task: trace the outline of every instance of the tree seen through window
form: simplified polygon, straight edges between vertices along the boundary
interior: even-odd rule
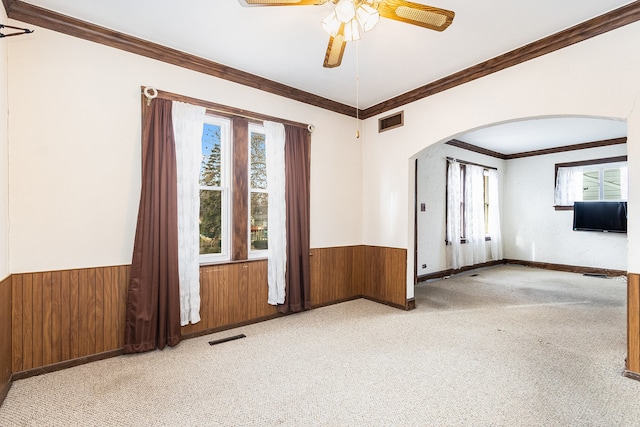
[[[221,128],[217,125],[205,123],[202,138],[202,158],[200,172],[200,254],[221,254],[222,232],[222,162],[221,139]]]
[[[258,131],[252,131],[250,134],[250,244],[251,250],[264,250],[268,248],[268,203],[267,180],[266,156],[265,133]]]

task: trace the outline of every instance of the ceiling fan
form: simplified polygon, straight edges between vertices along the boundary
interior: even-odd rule
[[[438,31],[443,31],[452,23],[455,13],[451,11],[403,0],[239,0],[240,4],[247,7],[260,6],[295,6],[322,5],[330,2],[336,5],[334,9],[322,22],[322,27],[329,33],[330,37],[323,65],[326,69],[337,67],[341,64],[346,42],[360,39],[360,27],[366,32],[372,29],[381,17],[419,26]]]

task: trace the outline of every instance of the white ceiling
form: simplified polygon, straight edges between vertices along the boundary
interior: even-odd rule
[[[504,154],[513,154],[562,146],[626,137],[627,133],[626,122],[601,118],[569,117],[553,117],[505,123],[487,127],[460,135],[455,139],[477,146]]]
[[[373,30],[364,34],[360,41],[348,43],[341,67],[326,70],[322,65],[329,37],[320,26],[320,22],[332,9],[331,3],[318,6],[242,7],[237,0],[109,0],[26,0],[25,2],[121,32],[183,51],[345,104],[363,109],[592,18],[631,2],[627,0],[561,0],[514,1],[494,0],[477,1],[457,0],[413,0],[417,2],[454,11],[456,15],[450,27],[442,33],[383,18]],[[359,75],[359,101],[356,95],[356,68]]]
[[[450,27],[442,33],[383,18],[373,30],[364,34],[360,41],[348,43],[341,66],[333,69],[322,68],[328,37],[319,23],[332,9],[331,3],[318,6],[242,7],[237,0],[192,0],[180,2],[173,0],[25,0],[31,4],[192,54],[348,105],[363,109],[527,44],[632,2],[628,0],[562,0],[513,1],[413,0],[420,3],[455,11],[456,15]],[[518,150],[535,144],[523,140],[539,131],[542,124],[549,125],[549,131],[540,135],[549,145],[560,139],[555,132],[577,131],[585,129],[585,123],[573,125],[552,121],[538,121],[519,133]],[[460,139],[502,152],[509,144],[491,146],[490,139],[496,144],[498,127],[471,133]],[[603,131],[601,139],[615,138],[621,125],[599,121],[591,124]],[[507,129],[511,135],[524,125],[510,124]]]

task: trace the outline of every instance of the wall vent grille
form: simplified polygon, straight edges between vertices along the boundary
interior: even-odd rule
[[[404,111],[400,111],[400,112],[378,119],[378,129],[379,133],[385,131],[404,126]]]

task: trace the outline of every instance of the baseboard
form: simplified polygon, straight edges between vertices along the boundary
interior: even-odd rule
[[[361,295],[357,295],[355,296],[349,297],[336,300],[328,301],[323,303],[317,304],[312,305],[312,309],[314,309],[333,305],[345,302],[351,301],[362,298],[364,297]]]
[[[13,378],[11,377],[8,382],[1,387],[0,388],[0,407],[1,407],[11,387],[13,382]]]
[[[505,259],[502,261],[506,264],[510,264],[521,265],[529,267],[560,271],[572,272],[582,274],[594,274],[608,276],[627,276],[627,271],[600,268],[594,267],[578,266],[559,264],[517,260]]]
[[[275,314],[242,322],[222,326],[182,335],[182,339],[188,339],[208,335],[219,332],[253,324],[277,318],[288,315],[288,314],[277,313]],[[361,295],[358,295],[350,297],[312,305],[311,310],[315,309],[363,298],[379,303],[392,306],[399,309],[407,310],[408,308],[404,306],[383,301]],[[415,308],[415,301],[413,301],[413,308]]]
[[[266,321],[281,317],[288,314],[276,313],[271,315],[265,316],[259,318],[253,319],[247,321],[230,324],[214,328],[210,328],[205,330],[184,334],[182,335],[182,339],[184,340],[198,337],[208,335],[219,332],[232,329]]]
[[[289,314],[296,314],[294,313],[290,313],[286,314],[280,313],[275,314],[237,323],[225,325],[220,327],[212,328],[182,335],[182,339],[188,339],[208,335],[219,332],[253,324],[285,316]],[[312,305],[311,310],[315,309],[363,298],[370,299],[362,295],[358,295],[350,297]],[[388,303],[381,301],[375,300],[375,302],[396,306],[394,307],[405,309],[405,307]]]
[[[411,298],[407,300],[406,305],[406,310],[408,311],[416,309],[416,303],[415,298]]]
[[[624,373],[623,371],[623,376],[627,378],[634,379],[632,380],[640,381],[640,374],[625,369]]]
[[[13,373],[12,377],[12,381],[15,381],[32,377],[65,369],[97,361],[119,356],[124,354],[124,349],[118,349],[109,351],[69,360],[40,367],[23,371]]]
[[[407,305],[404,305],[391,302],[382,300],[372,297],[364,295],[363,295],[359,297],[373,302],[374,302],[385,305],[402,310],[406,311],[409,309]],[[415,300],[414,303],[415,305]]]
[[[570,272],[582,274],[594,274],[608,276],[626,276],[628,272],[620,270],[607,269],[592,267],[578,266],[530,261],[507,259],[494,261],[462,267],[458,269],[449,269],[423,275],[417,277],[417,282],[423,282],[428,280],[439,279],[475,269],[507,264],[514,265],[520,265],[528,267],[545,269],[549,270]]]
[[[119,356],[124,354],[124,349],[117,349],[109,351],[44,366],[23,371],[13,373],[8,383],[0,388],[0,405],[2,404],[13,382],[19,380],[57,371],[97,361]],[[224,326],[182,335],[183,340],[211,334],[277,318],[279,317],[286,316],[286,314],[277,313],[275,314]],[[362,298],[404,310],[408,310],[412,301],[415,309],[415,300],[408,300],[407,306],[400,305],[387,302],[366,296],[359,295],[348,298],[315,305],[311,308],[318,308],[357,299]]]
[[[429,280],[438,279],[468,271],[480,268],[482,268],[505,264],[505,260],[496,260],[474,265],[466,266],[462,267],[458,269],[449,269],[427,274],[423,275],[417,277],[417,282],[421,282]]]

